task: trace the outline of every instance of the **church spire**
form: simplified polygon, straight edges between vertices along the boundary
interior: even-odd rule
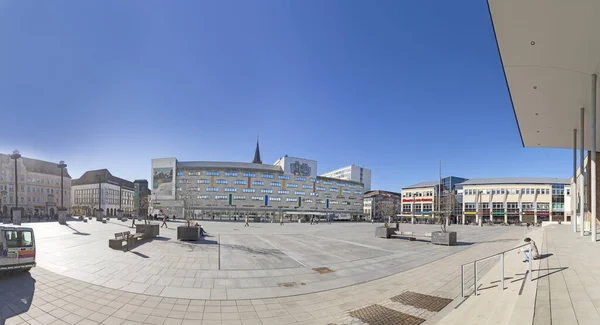
[[[258,137],[257,138],[256,148],[255,151],[254,158],[252,162],[252,163],[257,164],[262,164],[262,162],[260,156],[259,144]]]

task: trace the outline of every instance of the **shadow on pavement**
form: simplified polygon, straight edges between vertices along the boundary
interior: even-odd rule
[[[143,258],[148,258],[150,257],[146,255],[139,252],[131,251],[130,251],[131,253]]]
[[[553,270],[553,271],[543,275],[537,277],[532,280],[537,280],[548,276],[561,271],[568,269],[568,267],[560,267],[558,268],[550,268],[534,270],[532,271],[548,271]]]
[[[78,235],[82,235],[87,236],[91,234],[87,233],[83,233],[74,228],[68,224],[66,224],[67,227],[74,231],[76,231],[72,234]]]
[[[17,271],[9,272],[0,273],[0,325],[3,325],[7,319],[21,314],[27,312],[30,308],[34,293],[36,280],[32,278],[29,272]]]
[[[536,260],[547,258],[551,256],[553,256],[553,254],[551,253],[547,254],[540,254],[538,258]]]

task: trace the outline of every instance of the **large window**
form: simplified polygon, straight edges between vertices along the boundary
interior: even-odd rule
[[[196,183],[201,184],[208,184],[211,182],[207,179],[200,179],[196,181],[198,182]]]
[[[295,191],[294,194],[297,195],[306,195],[306,192],[302,191]]]
[[[255,189],[253,188],[245,188],[244,187],[243,192],[248,193],[254,193],[255,191]]]
[[[244,175],[243,173],[244,177],[256,177],[256,174],[254,173],[244,173]]]
[[[294,183],[291,183],[287,184],[287,187],[292,188],[297,188],[298,186],[298,185]]]
[[[289,190],[278,190],[278,194],[289,194]]]
[[[252,185],[259,186],[263,186],[264,184],[264,182],[262,181],[252,181]]]
[[[422,205],[420,204],[414,204],[413,209],[415,213],[420,213],[422,209]]]
[[[197,171],[198,172],[194,172],[190,171],[189,173],[188,171],[188,176],[201,176],[201,172]]]
[[[263,174],[262,173],[261,178],[273,179],[274,177],[274,175],[270,174]]]
[[[237,196],[233,196],[233,200],[246,200],[246,196],[239,196],[235,195]]]
[[[224,195],[219,195],[215,196],[215,199],[218,200],[224,200],[228,199],[228,196]]]
[[[246,180],[235,180],[234,183],[236,185],[245,185],[247,184]]]
[[[411,205],[409,204],[403,204],[402,207],[402,212],[405,213],[410,213],[411,211]]]
[[[291,178],[287,175],[280,175],[279,174],[278,179],[283,180],[288,180]]]
[[[277,187],[281,187],[281,183],[277,182],[272,182],[271,181],[270,186]]]
[[[238,173],[236,172],[226,172],[223,174],[227,177],[237,177],[238,175]]]
[[[210,188],[206,188],[206,192],[217,192],[220,190],[217,188],[212,188],[208,187]]]
[[[205,175],[210,176],[219,176],[219,172],[211,171],[205,173],[207,174]]]
[[[252,199],[253,200],[260,201],[264,199],[264,197],[262,196],[252,196],[251,200]]]
[[[265,193],[268,194],[273,193],[273,190],[269,189],[261,189],[261,193]]]
[[[218,179],[214,181],[216,182],[214,183],[219,184],[228,184],[228,180],[222,179]]]
[[[424,203],[423,206],[423,212],[431,212],[432,210],[432,204],[430,203]]]
[[[306,181],[306,178],[304,177],[295,177],[295,180],[298,181],[304,181],[302,182]]]
[[[224,192],[237,192],[237,189],[235,188],[224,188]]]

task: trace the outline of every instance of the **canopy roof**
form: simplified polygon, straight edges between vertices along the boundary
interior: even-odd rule
[[[488,5],[500,56],[523,146],[530,147],[573,148],[573,128],[579,128],[581,106],[585,108],[586,135],[585,149],[590,150],[589,134],[592,80],[591,74],[599,74],[600,52],[600,0],[579,0],[575,1],[553,0],[488,0]]]

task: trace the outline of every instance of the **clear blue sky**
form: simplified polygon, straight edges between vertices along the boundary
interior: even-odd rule
[[[485,1],[353,1],[349,0],[163,1],[38,1],[0,0],[0,117],[1,123],[0,152],[8,153],[17,147],[23,155],[52,161],[65,160],[74,179],[89,169],[108,168],[114,175],[130,179],[150,177],[150,158],[173,157],[183,160],[252,161],[257,133],[264,163],[271,163],[284,154],[318,160],[320,172],[355,163],[373,169],[373,189],[399,190],[403,186],[437,178],[439,160],[443,159],[443,174],[470,177],[536,176],[569,177],[572,153],[567,150],[522,148],[498,55]]]

